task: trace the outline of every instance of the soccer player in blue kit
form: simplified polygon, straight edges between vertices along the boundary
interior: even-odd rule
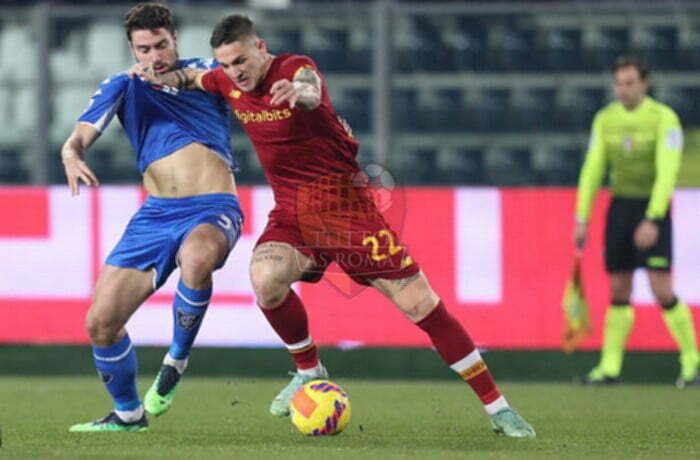
[[[92,342],[94,361],[99,374],[114,402],[114,410],[100,420],[70,426],[70,432],[145,431],[149,425],[144,410],[158,416],[170,408],[177,384],[187,365],[189,353],[210,299],[212,290],[212,272],[223,265],[239,236],[243,219],[232,172],[236,165],[230,149],[229,111],[225,102],[217,96],[198,91],[185,91],[151,84],[135,76],[133,70],[112,76],[102,82],[62,149],[61,154],[71,194],[79,194],[79,181],[91,186],[98,186],[98,180],[85,161],[84,154],[116,114],[137,154],[137,161],[149,196],[130,221],[121,239],[109,255],[97,281],[92,302],[86,318],[86,327]],[[135,351],[124,326],[131,315],[165,281],[177,265],[181,271],[173,306],[174,331],[173,341],[155,381],[141,403],[136,386],[137,359]],[[184,67],[210,69],[212,62],[199,59],[178,59],[172,15],[167,7],[154,3],[140,3],[126,13],[124,24],[130,47],[140,71],[158,74]]]

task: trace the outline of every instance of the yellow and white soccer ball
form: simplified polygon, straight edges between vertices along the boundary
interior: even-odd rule
[[[340,386],[329,380],[314,380],[303,385],[293,396],[290,407],[291,422],[302,433],[309,436],[322,436],[339,434],[347,425],[351,416],[351,405],[347,394]]]

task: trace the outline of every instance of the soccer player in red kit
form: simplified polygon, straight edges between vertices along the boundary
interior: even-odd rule
[[[496,432],[513,437],[535,437],[535,431],[508,403],[499,391],[490,372],[468,334],[435,293],[423,273],[376,208],[356,159],[359,144],[349,133],[344,122],[337,116],[329,98],[325,82],[315,63],[307,56],[291,54],[271,55],[249,18],[233,14],[220,21],[213,31],[210,44],[221,67],[204,73],[195,69],[180,69],[165,75],[143,75],[157,83],[188,89],[198,89],[218,94],[226,99],[252,141],[274,193],[275,205],[269,216],[269,221],[254,250],[250,271],[252,283],[260,308],[293,357],[297,370],[290,384],[273,400],[270,410],[274,415],[288,415],[290,400],[299,387],[308,381],[328,376],[309,331],[305,306],[290,286],[297,281],[319,281],[328,263],[335,262],[356,282],[375,287],[392,301],[410,321],[427,333],[441,358],[469,384],[482,402]]]

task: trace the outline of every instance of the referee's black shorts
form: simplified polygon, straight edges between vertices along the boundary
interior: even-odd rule
[[[605,264],[608,272],[632,271],[639,267],[645,267],[652,270],[669,271],[672,265],[672,227],[670,215],[670,209],[659,225],[659,238],[655,246],[647,250],[642,251],[636,248],[633,236],[637,225],[644,219],[649,199],[624,198],[614,197],[608,209],[606,222],[605,237]]]

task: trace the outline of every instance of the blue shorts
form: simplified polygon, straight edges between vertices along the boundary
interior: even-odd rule
[[[177,257],[180,247],[190,232],[199,225],[206,223],[216,226],[224,233],[228,241],[228,252],[216,268],[223,266],[230,252],[239,238],[242,227],[243,217],[238,198],[230,194],[209,194],[182,198],[159,198],[149,196],[141,207],[131,219],[121,239],[107,258],[106,263],[113,266],[143,270],[155,269],[154,286],[157,290],[164,283],[177,265]]]

